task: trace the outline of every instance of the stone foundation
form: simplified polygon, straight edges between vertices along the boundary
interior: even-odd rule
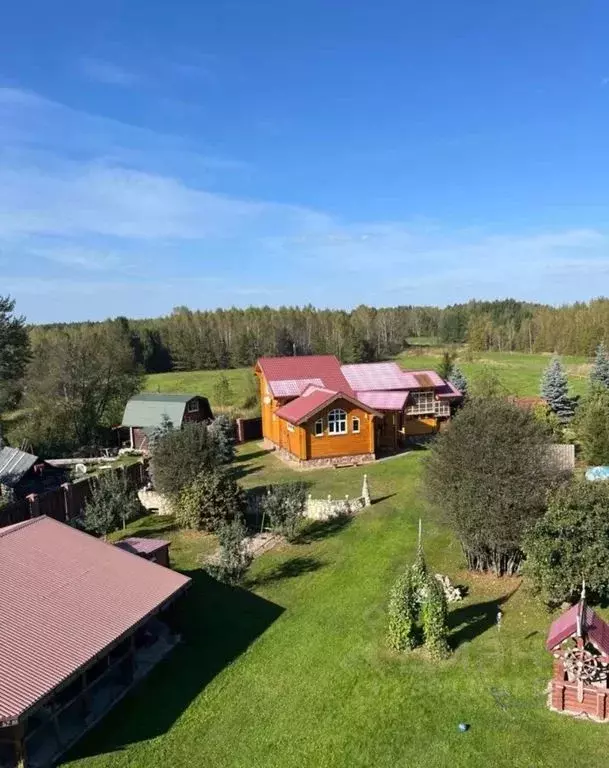
[[[332,457],[327,457],[304,460],[298,458],[288,451],[276,445],[270,441],[264,441],[272,448],[274,448],[276,455],[284,461],[298,468],[307,469],[356,465],[357,466],[375,461],[375,456],[373,453]]]

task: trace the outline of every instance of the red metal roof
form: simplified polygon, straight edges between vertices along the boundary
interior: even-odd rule
[[[402,390],[406,388],[403,377],[403,371],[395,362],[383,362],[379,363],[371,363],[342,365],[342,371],[354,390],[359,391],[392,390]]]
[[[375,413],[374,409],[356,398],[341,392],[335,392],[331,390],[309,387],[302,396],[292,401],[281,407],[275,412],[278,417],[293,424],[300,424],[316,412],[338,399],[344,399],[368,412]]]
[[[556,619],[551,625],[545,647],[550,651],[557,647],[568,638],[577,634],[578,628],[578,614],[581,618],[582,630],[599,650],[604,654],[609,655],[609,625],[604,621],[588,606],[580,601]]]
[[[164,548],[169,545],[168,541],[160,539],[133,537],[128,537],[115,543],[115,545],[128,552],[139,554],[152,554]]]
[[[360,391],[356,392],[357,399],[372,408],[382,410],[399,411],[403,409],[409,394],[408,391],[401,391],[393,390],[391,391]]]
[[[291,380],[320,380],[323,386],[336,391],[341,391],[353,396],[353,391],[349,383],[343,374],[338,359],[332,355],[314,355],[310,356],[276,357],[263,357],[258,360],[258,364],[275,395],[272,382]]]
[[[42,698],[161,606],[188,586],[191,579],[50,518],[40,517],[0,529],[0,583],[2,587],[0,604],[0,721],[13,721],[23,715]]]
[[[316,378],[294,379],[275,380],[269,382],[270,389],[275,397],[296,397],[302,395],[309,385],[321,387],[325,386],[321,378]]]

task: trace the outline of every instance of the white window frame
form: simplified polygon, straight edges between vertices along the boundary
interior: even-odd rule
[[[348,418],[347,413],[344,409],[336,408],[329,412],[328,417],[328,434],[333,436],[338,435],[343,435],[348,433]]]
[[[321,418],[315,421],[314,430],[314,436],[317,437],[323,437],[324,435],[324,422],[323,418]],[[321,429],[319,431],[318,428],[319,425],[321,425]]]
[[[187,403],[187,412],[190,413],[198,413],[199,411],[199,402],[196,400],[192,400]]]
[[[434,415],[435,411],[435,395],[432,389],[426,391],[414,392],[409,395],[409,401],[406,408],[406,415]]]
[[[359,434],[361,429],[361,422],[359,417],[356,416],[352,418],[352,432],[355,434]],[[357,424],[357,429],[356,427]]]
[[[289,432],[293,432],[295,431],[295,427],[291,424],[288,423],[287,429]]]

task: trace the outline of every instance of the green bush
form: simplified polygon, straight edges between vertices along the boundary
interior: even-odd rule
[[[443,588],[434,576],[428,576],[424,587],[425,593],[421,603],[421,621],[423,629],[424,645],[433,658],[445,658],[450,652],[448,641],[448,610]]]
[[[270,521],[271,528],[285,537],[288,541],[292,541],[297,537],[303,517],[306,500],[306,488],[304,484],[299,482],[271,486],[261,501],[261,508]]]
[[[580,593],[583,578],[590,593],[595,597],[605,599],[609,598],[609,493],[609,481],[590,482],[579,478],[551,495],[546,513],[535,525],[525,538],[523,546],[526,556],[525,571],[535,591],[551,606],[572,600]]]
[[[128,484],[125,476],[122,471],[109,470],[101,473],[94,482],[90,499],[86,502],[83,515],[82,525],[85,530],[96,535],[105,537],[112,532],[125,527],[126,523],[135,518],[141,513],[142,508],[136,493]]]
[[[229,521],[222,521],[217,528],[217,532],[219,544],[219,559],[217,563],[208,565],[207,569],[209,573],[219,580],[232,585],[239,584],[243,579],[253,559],[252,555],[248,550],[246,544],[246,528],[240,515]]]
[[[598,385],[592,388],[582,405],[580,406],[575,424],[575,430],[582,447],[584,457],[589,465],[609,465],[609,390]]]
[[[193,482],[186,486],[178,496],[176,507],[176,521],[179,527],[189,529],[213,531],[218,529],[221,524],[239,517],[243,511],[245,502],[244,493],[232,475],[227,471],[217,467],[212,467],[201,472],[197,475]]]
[[[401,652],[412,649],[414,645],[415,615],[415,597],[412,582],[411,570],[407,569],[396,581],[391,591],[388,609],[388,634],[387,638],[390,648]]]
[[[173,429],[170,423],[166,422],[162,428],[153,436],[150,467],[152,480],[156,491],[176,498],[183,489],[189,486],[202,471],[211,469],[218,464],[217,442],[204,423],[185,423],[182,429]]]

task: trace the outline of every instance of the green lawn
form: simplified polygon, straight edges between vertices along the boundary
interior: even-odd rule
[[[608,732],[601,726],[554,714],[546,710],[544,689],[551,673],[551,660],[543,645],[550,618],[517,581],[463,574],[460,547],[422,503],[419,481],[424,453],[413,453],[368,467],[372,493],[377,502],[349,523],[311,527],[301,543],[265,555],[255,563],[246,590],[217,585],[200,570],[198,559],[214,547],[211,537],[174,533],[167,518],[144,518],[135,526],[140,534],[171,536],[174,565],[193,576],[193,587],[181,607],[185,643],[105,719],[76,749],[68,763],[73,768],[129,768],[167,765],[173,768],[396,768],[568,767],[605,762]],[[402,567],[414,556],[418,517],[424,520],[424,544],[430,566],[469,586],[468,599],[451,610],[453,657],[433,665],[419,653],[398,657],[385,648],[386,605],[389,588]],[[297,474],[252,443],[240,450],[238,465],[244,484],[250,487],[297,477],[310,483],[313,495],[358,493],[364,469],[321,470]],[[499,602],[505,615],[500,633],[494,623]],[[467,734],[458,731],[460,721],[472,725]]]
[[[524,396],[539,395],[540,379],[551,358],[550,355],[537,354],[486,352],[472,363],[458,357],[457,362],[467,377],[472,377],[485,368],[493,370],[501,380],[509,394]],[[573,394],[581,394],[585,392],[590,365],[586,357],[565,356],[561,359],[565,365]],[[403,368],[418,368],[435,367],[440,362],[442,350],[435,348],[422,355],[419,350],[407,350],[396,358]]]

